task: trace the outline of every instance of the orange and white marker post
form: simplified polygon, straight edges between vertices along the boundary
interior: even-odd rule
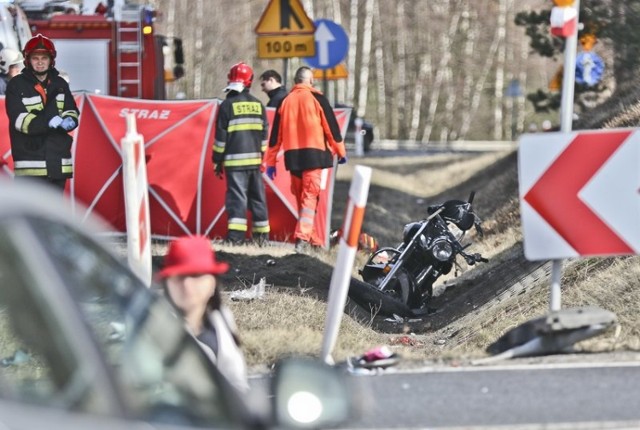
[[[348,293],[353,265],[358,246],[358,240],[363,222],[372,171],[369,167],[356,165],[349,193],[349,199],[346,212],[340,240],[338,253],[329,288],[328,306],[326,322],[321,353],[322,360],[329,365],[334,363],[331,353],[335,345]]]
[[[142,135],[137,132],[134,114],[128,114],[126,118],[127,130],[125,137],[121,140],[123,167],[123,183],[125,202],[128,257],[128,261],[131,269],[147,286],[151,285],[152,274],[150,232],[150,224],[149,203],[144,140]]]

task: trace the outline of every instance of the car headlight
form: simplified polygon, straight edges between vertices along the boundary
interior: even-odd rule
[[[357,405],[353,400],[358,398],[353,395],[341,370],[336,367],[327,365],[322,362],[300,357],[280,360],[276,365],[275,375],[271,381],[271,393],[274,399],[275,427],[280,428],[303,429],[312,429],[336,427],[346,422],[356,410]]]
[[[437,260],[442,261],[446,261],[450,259],[453,253],[453,249],[451,243],[443,238],[441,239],[436,239],[432,246],[431,251],[433,255]]]

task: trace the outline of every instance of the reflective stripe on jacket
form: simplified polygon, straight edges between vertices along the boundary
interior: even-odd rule
[[[70,178],[73,174],[73,163],[71,154],[72,138],[65,129],[49,129],[48,122],[55,116],[73,118],[78,125],[79,112],[66,80],[60,78],[56,69],[49,70],[46,80],[41,84],[29,68],[24,68],[22,73],[9,80],[5,101],[6,111],[10,125],[9,129],[12,155],[14,162],[14,171],[17,176],[41,176],[55,179]]]
[[[267,146],[268,125],[265,107],[259,100],[250,94],[247,88],[242,93],[232,92],[220,106],[216,121],[216,133],[212,159],[215,164],[223,163],[225,169],[237,169],[258,168],[262,163],[262,158]]]
[[[269,166],[275,166],[277,154],[280,149],[285,150],[285,165],[288,170],[296,171],[332,167],[334,154],[344,158],[346,152],[337,120],[329,102],[324,95],[311,86],[304,84],[296,84],[282,102],[276,113],[265,163]]]

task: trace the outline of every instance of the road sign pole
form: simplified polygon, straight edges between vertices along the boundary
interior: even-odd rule
[[[575,0],[573,7],[575,7],[577,12],[576,21],[577,24],[574,33],[565,39],[563,80],[561,106],[561,132],[569,134],[572,130],[574,99],[575,77],[578,33],[580,0]],[[550,293],[550,311],[559,311],[561,308],[561,281],[563,260],[553,260],[552,267]]]
[[[325,69],[323,69],[323,94],[327,97],[329,97],[328,92],[328,87],[327,70]]]
[[[283,61],[283,72],[282,77],[283,81],[282,84],[285,88],[287,87],[288,73],[289,64],[289,60],[288,58],[284,58]]]
[[[578,24],[573,35],[567,37],[565,42],[563,80],[561,106],[561,131],[567,133],[572,131],[574,99],[575,77],[577,49],[577,35],[579,24]],[[574,5],[578,14],[576,18],[577,22],[579,23],[579,14],[580,0],[575,0]]]

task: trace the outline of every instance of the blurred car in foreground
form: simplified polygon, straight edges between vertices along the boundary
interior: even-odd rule
[[[0,178],[0,342],[0,429],[82,429],[257,428],[284,426],[290,428],[323,428],[343,422],[349,413],[348,396],[342,375],[335,369],[310,360],[292,360],[279,364],[271,384],[272,399],[264,396],[264,405],[250,403],[238,394],[207,358],[166,300],[152,289],[145,287],[126,265],[96,240],[96,231],[106,231],[100,224],[80,220],[67,211],[59,196],[37,187],[16,184]]]
[[[346,133],[344,137],[344,140],[347,150],[353,151],[355,147],[356,125],[355,121],[357,117],[351,106],[336,103],[335,108],[347,108],[352,109]],[[368,152],[371,148],[374,138],[374,126],[363,118],[362,117],[363,122],[360,131],[363,138],[363,148],[365,152]]]

